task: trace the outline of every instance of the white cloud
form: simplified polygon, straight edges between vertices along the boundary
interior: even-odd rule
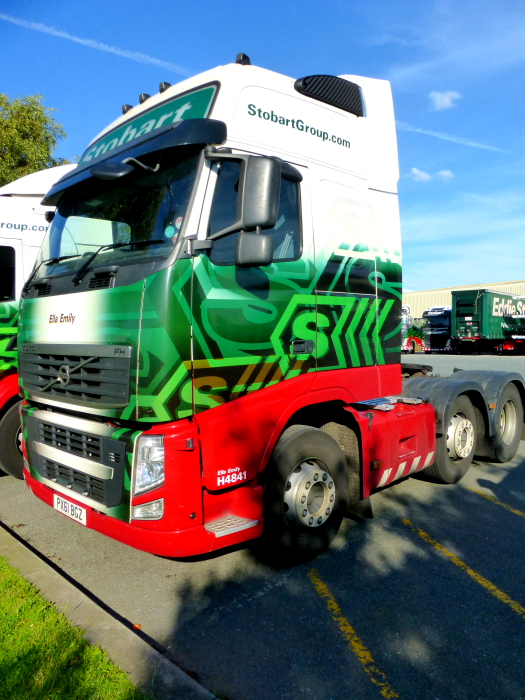
[[[492,146],[461,137],[456,136],[441,132],[437,132],[430,130],[422,129],[400,121],[396,121],[396,125],[398,130],[432,136],[432,137],[455,143],[461,145],[492,151],[504,153],[509,153],[509,152],[497,147]]]
[[[442,170],[432,175],[412,166],[410,174],[413,180],[421,182],[427,182],[435,178],[445,180],[449,180],[455,177],[454,176],[453,172],[449,170]]]
[[[441,92],[433,91],[428,95],[431,102],[431,107],[432,111],[440,111],[452,108],[456,106],[456,102],[462,97],[460,93],[455,91],[449,91]]]
[[[412,178],[417,181],[423,182],[427,182],[431,180],[432,176],[429,174],[414,167],[412,167],[411,170]]]
[[[0,13],[0,19],[15,24],[24,28],[48,34],[52,36],[68,40],[88,47],[98,51],[111,53],[124,58],[145,64],[153,65],[184,76],[189,76],[194,75],[192,71],[185,67],[155,58],[143,53],[139,52],[130,51],[102,43],[95,40],[82,38],[71,35],[67,32],[39,23],[28,21],[2,13]]]

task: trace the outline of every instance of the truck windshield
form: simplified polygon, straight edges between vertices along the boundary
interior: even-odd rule
[[[41,267],[35,278],[59,274],[76,273],[96,251],[101,249],[93,263],[98,267],[102,265],[125,265],[168,257],[178,239],[187,210],[199,160],[198,154],[193,153],[189,157],[161,167],[156,173],[148,172],[137,166],[134,172],[118,180],[109,182],[91,178],[87,184],[82,183],[63,196],[41,249],[37,263],[50,260]],[[55,259],[64,256],[69,258],[59,261]]]
[[[427,326],[431,328],[448,328],[450,325],[450,316],[433,316],[425,319]]]

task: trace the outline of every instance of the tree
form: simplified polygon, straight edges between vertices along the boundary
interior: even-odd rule
[[[62,158],[55,158],[53,154],[59,139],[65,138],[66,134],[62,126],[52,115],[55,110],[42,105],[43,96],[38,94],[17,98],[10,100],[7,94],[0,93],[0,186],[8,183],[21,177],[40,170],[70,162]]]

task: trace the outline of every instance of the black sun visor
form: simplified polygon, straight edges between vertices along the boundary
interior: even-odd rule
[[[43,206],[56,206],[65,190],[72,186],[92,177],[91,167],[102,162],[112,162],[119,163],[130,157],[137,158],[145,154],[177,146],[194,145],[219,145],[225,142],[227,135],[227,128],[225,123],[218,120],[201,118],[183,120],[156,130],[132,141],[113,148],[110,152],[80,163],[77,167],[57,182],[46,195],[42,201]]]

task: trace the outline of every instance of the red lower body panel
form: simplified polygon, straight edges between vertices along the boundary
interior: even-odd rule
[[[64,498],[87,510],[87,527],[137,549],[161,556],[170,557],[186,557],[207,553],[259,537],[262,533],[262,520],[255,527],[222,537],[217,537],[200,525],[177,531],[152,530],[142,527],[139,522],[127,523],[105,515],[88,507],[66,494]],[[53,508],[55,491],[32,478],[26,469],[24,475],[27,485],[34,494],[48,505]]]

